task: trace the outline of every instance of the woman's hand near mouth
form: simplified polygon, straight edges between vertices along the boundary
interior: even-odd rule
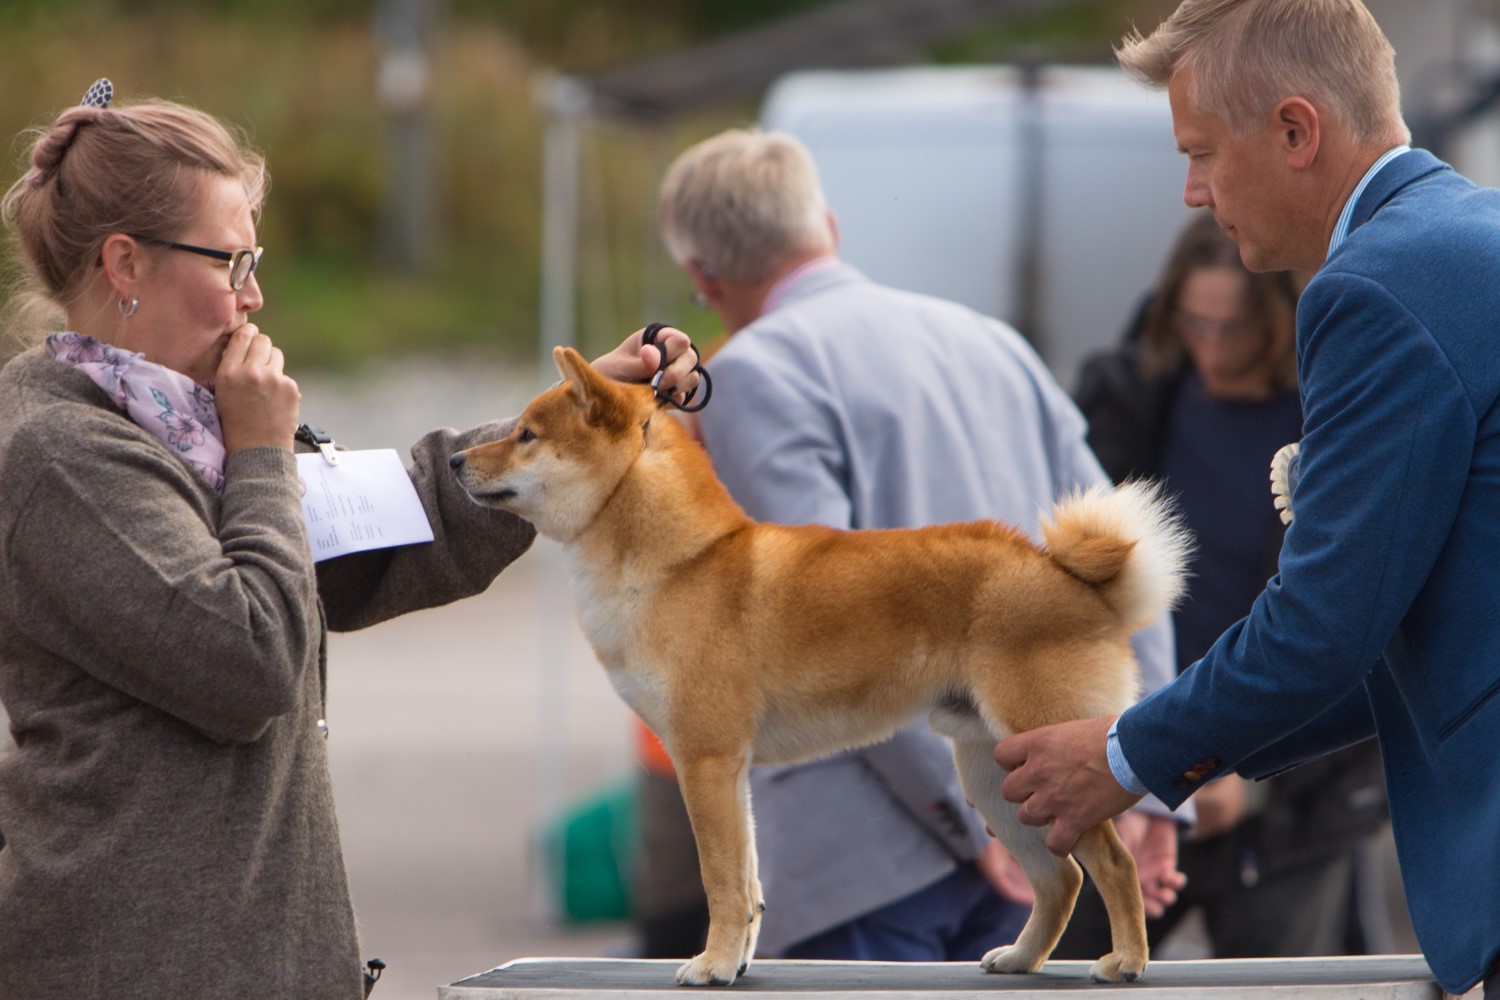
[[[217,372],[215,395],[227,455],[251,447],[280,447],[291,451],[299,413],[301,394],[296,382],[284,373],[284,355],[253,323],[246,323],[231,334]]]

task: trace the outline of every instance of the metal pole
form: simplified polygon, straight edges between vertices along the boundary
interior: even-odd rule
[[[1020,215],[1016,231],[1019,247],[1013,324],[1045,361],[1051,362],[1047,320],[1042,311],[1044,273],[1042,264],[1044,231],[1042,212],[1044,177],[1044,128],[1042,118],[1040,68],[1035,62],[1027,61],[1020,66],[1020,91],[1017,118],[1020,193],[1018,203]]]
[[[403,271],[414,272],[424,267],[430,259],[433,242],[435,206],[432,129],[430,118],[429,43],[440,0],[381,0],[375,16],[377,34],[383,45],[376,90],[386,119],[387,176],[385,206],[379,246],[382,262]]]
[[[589,107],[589,88],[575,78],[559,74],[543,81],[537,98],[546,115],[543,157],[542,252],[541,266],[539,376],[543,385],[553,381],[552,349],[556,346],[574,344],[576,331],[576,290],[579,224],[579,165],[582,124]]]
[[[579,165],[582,124],[589,107],[589,91],[579,80],[560,75],[543,80],[536,96],[546,116],[543,158],[542,237],[538,381],[545,387],[556,377],[551,353],[555,346],[574,344],[576,328],[576,283],[579,234]],[[537,749],[537,812],[544,822],[558,821],[568,800],[565,680],[569,615],[543,614],[538,617],[539,714],[550,723],[542,727],[543,736]],[[539,605],[544,608],[570,608],[572,599],[556,545],[539,544],[535,552]],[[559,915],[547,891],[562,874],[560,863],[554,870],[537,836],[532,851],[533,905],[539,918],[545,920]]]

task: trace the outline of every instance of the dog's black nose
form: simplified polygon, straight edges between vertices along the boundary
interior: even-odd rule
[[[457,453],[450,456],[450,465],[454,470],[459,469],[464,465],[466,460],[463,453]]]

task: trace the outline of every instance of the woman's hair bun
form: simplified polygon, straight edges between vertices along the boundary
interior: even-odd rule
[[[81,105],[69,109],[58,116],[51,129],[41,136],[32,149],[31,168],[25,180],[33,187],[42,187],[55,175],[62,161],[83,127],[97,123],[106,110],[92,105]]]

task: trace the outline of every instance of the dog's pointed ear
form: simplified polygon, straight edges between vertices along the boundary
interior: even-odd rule
[[[619,394],[608,380],[600,374],[575,350],[566,346],[556,346],[553,353],[555,363],[575,399],[584,412],[585,419],[591,424],[602,424],[616,422],[624,418]]]
[[[588,402],[594,392],[596,386],[602,379],[575,349],[565,346],[555,346],[553,352],[554,362],[560,375],[570,386],[572,392],[581,404]]]

